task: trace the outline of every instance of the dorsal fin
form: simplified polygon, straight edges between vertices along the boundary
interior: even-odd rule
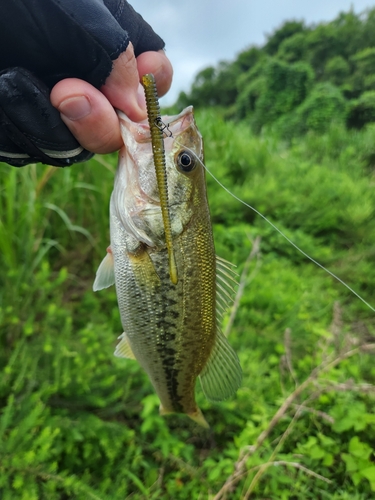
[[[235,266],[226,260],[216,256],[216,303],[219,316],[221,316],[232,306],[236,292],[235,288],[238,284],[237,278],[238,274],[234,270]]]

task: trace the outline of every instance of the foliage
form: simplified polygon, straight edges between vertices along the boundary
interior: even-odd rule
[[[307,42],[305,33],[299,32],[293,35],[286,38],[282,42],[279,47],[277,57],[290,63],[305,60],[307,48]]]
[[[369,76],[374,74],[375,54],[375,48],[369,47],[356,53],[352,58],[356,65],[357,69],[361,72],[362,76]]]
[[[289,64],[274,58],[268,58],[267,62],[262,64],[261,70],[252,84],[246,87],[238,100],[240,109],[243,101],[247,101],[251,104],[246,114],[251,114],[251,119],[252,129],[257,132],[261,130],[263,126],[273,122],[283,115],[288,113],[302,103],[306,97],[313,80],[313,73],[310,66],[304,63],[299,63]]]
[[[345,110],[353,108],[353,117],[348,120],[349,127],[361,127],[375,120],[367,92],[375,90],[375,8],[358,15],[352,11],[340,13],[332,22],[308,26],[301,21],[287,21],[269,35],[263,47],[250,47],[241,52],[233,62],[221,62],[218,66],[204,69],[196,77],[190,93],[181,94],[177,105],[181,107],[190,103],[197,107],[225,107],[227,118],[246,119],[254,132],[259,133],[265,128],[275,125],[282,137],[289,137],[294,134],[306,133],[310,130],[324,132],[332,121],[345,122]],[[309,125],[301,126],[306,112],[311,118]],[[320,86],[325,81],[327,86]],[[337,112],[337,117],[331,115]]]
[[[211,212],[218,254],[238,265],[240,286],[235,309],[223,320],[244,369],[243,386],[232,400],[215,405],[207,403],[198,387],[196,397],[213,429],[206,433],[182,416],[159,417],[157,399],[148,380],[135,362],[116,359],[111,355],[121,327],[114,289],[92,294],[93,276],[108,243],[108,201],[113,182],[115,157],[95,158],[85,165],[64,169],[33,165],[19,170],[0,164],[2,183],[0,194],[0,495],[3,500],[112,499],[270,498],[279,499],[371,499],[375,493],[374,340],[374,314],[345,287],[307,259],[306,253],[336,274],[370,303],[374,295],[375,197],[373,189],[375,153],[375,8],[362,15],[342,13],[330,23],[307,27],[301,21],[288,21],[269,36],[264,47],[248,47],[235,60],[206,68],[198,74],[189,94],[181,94],[177,105],[204,108],[197,117],[205,141],[208,170],[255,211],[226,194],[207,173]],[[301,253],[264,220],[266,216],[305,253]]]
[[[305,26],[303,21],[286,21],[281,27],[275,30],[275,32],[268,36],[267,44],[266,42],[265,46],[265,50],[268,54],[273,55],[279,50],[281,45],[288,39],[298,34],[304,33],[308,30]]]
[[[375,122],[375,91],[367,91],[362,94],[358,99],[354,100],[350,103],[350,109],[348,115],[347,121],[349,127],[354,128],[361,128],[368,123]]]
[[[302,104],[291,113],[283,116],[276,124],[280,131],[281,136],[289,138],[295,136],[299,136],[309,131],[320,133],[327,131],[333,122],[345,124],[347,112],[347,104],[340,90],[329,82],[325,82],[317,84],[306,99],[302,103]]]
[[[297,499],[368,499],[374,495],[374,315],[345,288],[299,253],[257,214],[226,194],[207,173],[210,204],[218,254],[236,263],[245,283],[229,339],[239,354],[244,373],[243,386],[232,400],[213,405],[206,401],[198,387],[197,399],[213,430],[206,432],[182,416],[159,417],[158,400],[145,374],[135,362],[115,358],[112,354],[121,327],[114,289],[92,294],[93,276],[108,243],[108,202],[113,182],[115,158],[109,156],[67,169],[36,165],[18,169],[1,164],[0,219],[0,403],[0,497],[5,500],[122,499],[260,498]],[[206,143],[207,168],[236,194],[272,220],[288,237],[358,291],[369,303],[374,299],[375,280],[373,267],[375,194],[372,188],[375,151],[375,129],[348,132],[342,124],[333,124],[322,136],[312,131],[303,138],[287,144],[271,133],[253,136],[244,121],[235,125],[212,110],[198,113],[197,120]],[[261,238],[260,248],[249,257],[255,237]]]
[[[345,80],[350,73],[350,66],[348,62],[341,56],[335,56],[328,60],[325,66],[324,72],[325,78],[329,81],[331,81],[334,85],[339,86],[344,84]]]
[[[237,93],[236,80],[240,73],[240,67],[249,64],[246,60],[246,57],[243,57],[240,63],[230,64],[222,61],[217,68],[209,67],[198,73],[192,87],[189,97],[184,92],[180,93],[176,106],[182,108],[191,104],[196,107],[209,106],[228,106],[236,99]]]

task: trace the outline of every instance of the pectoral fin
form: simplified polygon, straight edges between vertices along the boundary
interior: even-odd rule
[[[125,332],[117,338],[121,339],[121,340],[117,345],[114,354],[117,357],[121,357],[129,359],[136,359],[132,350]]]
[[[242,371],[237,354],[235,352],[229,344],[223,333],[219,330],[217,334],[216,341],[209,359],[206,365],[199,376],[202,388],[205,395],[209,401],[219,401],[227,399],[233,395],[241,385],[242,377]]]
[[[131,263],[135,279],[140,286],[152,287],[155,286],[160,286],[161,281],[158,275],[151,257],[145,248],[142,246],[138,252],[134,254],[129,254],[129,259]]]
[[[107,288],[115,283],[114,269],[114,265],[113,254],[108,247],[106,255],[99,266],[96,274],[96,278],[94,282],[93,288],[94,292],[102,289]]]

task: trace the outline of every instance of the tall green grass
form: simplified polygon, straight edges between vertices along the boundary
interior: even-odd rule
[[[108,244],[108,205],[116,162],[114,155],[62,170],[36,164],[19,170],[1,164],[0,213],[0,498],[5,499],[160,499],[253,498],[306,499],[311,498],[368,499],[375,490],[373,403],[375,370],[373,360],[374,314],[337,282],[296,251],[261,218],[225,193],[208,174],[207,180],[217,253],[237,265],[240,276],[256,237],[260,237],[260,251],[254,255],[244,280],[246,284],[229,338],[239,354],[244,372],[243,386],[232,400],[215,405],[207,403],[198,387],[198,401],[213,430],[207,433],[182,416],[159,417],[157,399],[147,378],[135,362],[116,359],[112,355],[121,327],[114,289],[92,293],[93,277]],[[215,112],[202,112],[196,117],[205,141],[206,165],[229,189],[272,220],[296,244],[346,281],[374,306],[375,274],[373,263],[375,249],[373,151],[374,128],[352,134],[337,126],[323,136],[309,135],[294,144],[280,141],[275,134],[253,137],[245,125],[226,122]]]

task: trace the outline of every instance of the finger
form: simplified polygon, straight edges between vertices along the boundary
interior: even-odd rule
[[[127,48],[113,63],[113,68],[105,83],[100,90],[108,99],[112,106],[122,111],[132,120],[137,122],[143,120],[147,117],[147,113],[143,97],[143,90],[139,82],[139,78],[137,65],[132,44],[130,43]]]
[[[138,80],[144,74],[153,73],[155,77],[159,95],[164,95],[168,90],[171,84],[173,72],[171,64],[163,51],[155,52],[145,52],[135,59],[132,44],[114,62],[113,69],[105,84],[100,91],[83,81],[76,79],[66,79],[59,82],[53,89],[50,96],[52,104],[60,111],[63,121],[84,148],[95,153],[106,153],[118,150],[122,145],[118,118],[113,108],[117,108],[121,110],[134,121],[144,120],[147,116],[144,97],[144,91]]]
[[[149,73],[154,73],[159,96],[163,95],[169,90],[172,80],[173,71],[172,66],[164,51],[154,52],[146,52],[140,55],[135,60],[134,55],[133,48],[130,44],[127,50],[120,55],[118,59],[114,61],[112,71],[101,90],[106,96],[113,106],[124,112],[131,120],[136,121],[144,120],[147,116],[143,87],[138,83],[142,75]]]
[[[85,81],[73,78],[69,78],[58,82],[52,90],[50,97],[52,105],[60,111],[62,119],[81,145],[86,149],[92,152],[104,154],[118,150],[123,144],[121,137],[118,117],[112,105],[100,91],[89,84]]]
[[[139,55],[137,59],[138,72],[140,77],[148,73],[152,73],[155,78],[159,97],[164,96],[170,88],[172,82],[173,70],[171,63],[165,54],[163,50],[156,52],[146,52]]]

